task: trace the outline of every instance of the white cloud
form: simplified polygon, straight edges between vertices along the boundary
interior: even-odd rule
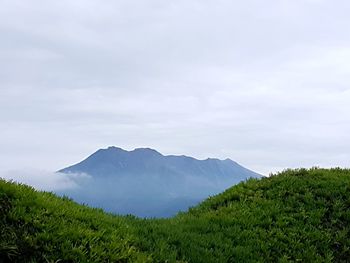
[[[91,178],[88,174],[68,174],[58,173],[41,170],[29,169],[25,170],[19,170],[3,171],[0,173],[0,177],[5,179],[14,181],[19,183],[23,183],[31,186],[38,190],[49,191],[54,191],[67,190],[77,188],[83,183]]]
[[[0,145],[0,157],[6,169],[30,166],[51,170],[56,170],[79,161],[98,148],[115,145],[129,149],[144,146],[153,147],[166,154],[184,154],[202,158],[210,157],[231,158],[263,174],[280,167],[348,165],[347,153],[350,130],[350,85],[350,34],[345,34],[350,26],[349,1],[252,1],[239,2],[223,0],[217,1],[121,1],[41,1],[31,0],[25,1],[7,0],[2,2],[0,17],[2,40],[0,44]]]

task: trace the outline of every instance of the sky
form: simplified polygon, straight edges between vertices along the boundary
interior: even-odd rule
[[[98,149],[113,145],[129,150],[140,147],[154,148],[164,154],[183,154],[202,159],[209,157],[230,158],[248,168],[265,175],[288,168],[320,166],[325,167],[350,167],[350,1],[340,0],[251,0],[243,1],[221,0],[151,0],[145,1],[123,0],[64,0],[58,1],[20,0],[0,0],[0,171],[13,171],[7,177],[16,177],[22,171],[55,171],[80,161]]]

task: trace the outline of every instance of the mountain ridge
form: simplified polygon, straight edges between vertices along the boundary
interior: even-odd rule
[[[223,159],[216,158],[198,159],[190,156],[184,155],[164,155],[154,149],[146,147],[144,148],[136,148],[130,151],[114,146],[110,146],[107,148],[103,148],[98,150],[86,158],[82,161],[75,164],[59,170],[56,172],[67,173],[71,172],[74,173],[75,171],[80,172],[90,165],[86,163],[94,159],[100,160],[104,158],[103,162],[112,162],[116,161],[120,162],[125,161],[125,158],[132,157],[136,157],[147,158],[149,162],[149,160],[153,158],[159,158],[159,160],[172,160],[176,159],[178,160],[182,160],[186,162],[194,162],[198,164],[211,163],[219,162],[234,165],[243,169],[250,172],[257,177],[260,177],[261,175],[250,170],[242,166],[236,162],[229,158]],[[86,171],[82,171],[94,176],[93,172]],[[120,160],[115,159],[118,158],[123,158]],[[91,165],[95,165],[95,163]]]
[[[81,203],[86,203],[95,207],[99,207],[111,212],[123,214],[131,214],[143,217],[168,217],[185,210],[212,195],[219,193],[231,186],[252,177],[257,178],[262,176],[248,169],[229,159],[222,160],[214,158],[208,158],[204,160],[199,160],[192,157],[181,155],[164,155],[151,148],[137,148],[131,151],[127,151],[115,146],[111,146],[107,148],[98,150],[79,163],[60,170],[58,172],[68,174],[81,173],[89,175],[91,178],[77,189],[59,192],[59,194],[66,195]]]

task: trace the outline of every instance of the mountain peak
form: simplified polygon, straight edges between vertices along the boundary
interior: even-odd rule
[[[109,147],[105,149],[101,149],[101,150],[112,151],[126,151],[124,149],[114,146],[109,146]]]
[[[151,148],[146,147],[144,148],[135,148],[135,149],[130,151],[122,149],[122,148],[114,146],[110,146],[107,148],[100,149],[100,151],[115,152],[132,153],[130,154],[137,153],[154,154],[162,155],[159,152]]]
[[[151,148],[136,148],[132,151],[130,152],[139,153],[149,153],[161,155],[162,154],[157,151]]]

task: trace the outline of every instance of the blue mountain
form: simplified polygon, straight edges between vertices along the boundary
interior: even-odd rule
[[[79,202],[102,208],[113,213],[124,214],[132,214],[143,217],[168,217],[185,210],[211,195],[216,194],[237,183],[251,177],[260,177],[260,175],[243,167],[230,159],[222,160],[209,158],[205,160],[198,160],[192,157],[171,155],[165,156],[155,150],[147,148],[138,148],[132,151],[128,151],[115,147],[99,150],[81,162],[63,169],[57,172],[68,174],[85,174],[90,175],[90,179],[81,184],[79,188],[59,192],[68,196]]]

